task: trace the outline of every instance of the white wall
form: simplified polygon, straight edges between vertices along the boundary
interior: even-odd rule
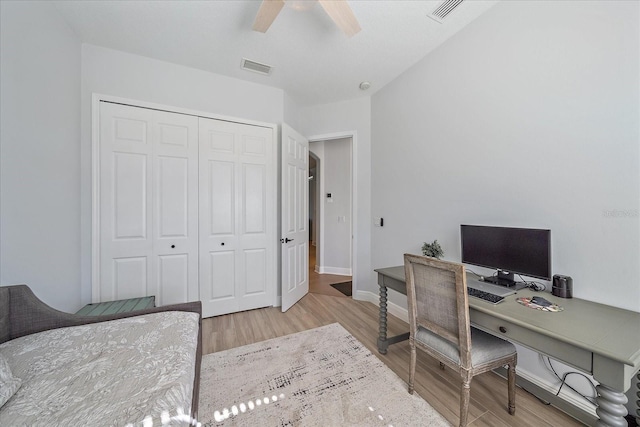
[[[284,122],[297,131],[302,127],[301,120],[300,112],[300,108],[285,91],[283,94],[283,110]]]
[[[440,240],[447,259],[460,261],[459,228],[460,223],[551,228],[553,273],[573,276],[574,296],[640,312],[640,224],[639,47],[639,2],[579,1],[562,2],[518,1],[498,4],[378,93],[372,98],[372,212],[375,217],[385,217],[384,228],[375,228],[372,238],[372,261],[374,268],[401,264],[403,252],[419,253],[422,241]],[[536,356],[519,361],[519,370],[550,378]],[[392,301],[406,306],[406,299],[393,295]]]
[[[82,102],[81,106],[82,134],[81,151],[82,185],[81,189],[82,205],[81,211],[82,227],[82,275],[83,281],[82,300],[88,302],[91,298],[91,144],[91,93],[96,93],[127,98],[239,118],[272,123],[283,122],[284,94],[282,90],[153,59],[95,46],[84,44],[82,48]]]
[[[371,292],[377,295],[377,283],[372,270],[370,255],[371,246],[371,98],[366,97],[347,101],[300,108],[301,124],[300,133],[311,138],[333,134],[356,134],[353,141],[353,150],[355,161],[354,174],[355,184],[353,217],[355,226],[354,233],[355,258],[352,260],[354,280],[354,290]],[[361,298],[358,293],[354,291],[355,298]]]
[[[373,239],[373,265],[401,264],[403,251],[418,251],[422,241],[437,239],[443,244],[446,259],[459,260],[459,225],[463,223],[550,228],[552,232],[553,272],[574,277],[574,296],[640,312],[640,254],[639,103],[638,2],[556,2],[501,2],[410,70],[375,95],[372,102],[373,142],[373,215],[385,217],[385,227],[376,229]],[[608,216],[613,211],[628,212],[630,216]]]
[[[352,271],[351,258],[352,253],[351,240],[351,227],[352,187],[351,177],[352,171],[351,138],[340,138],[335,140],[310,142],[310,151],[320,158],[320,167],[321,171],[318,189],[321,212],[319,220],[322,221],[320,235],[320,249],[317,253],[317,258],[320,262],[315,265],[320,273],[351,275]],[[326,193],[331,193],[332,197],[328,198]]]
[[[13,2],[1,1],[0,6],[0,94],[0,285],[27,283],[39,298],[57,309],[74,312],[80,305],[80,255],[79,174],[80,102],[80,43],[73,32],[60,17],[50,2]]]

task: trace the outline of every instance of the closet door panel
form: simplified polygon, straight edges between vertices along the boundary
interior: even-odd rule
[[[188,300],[189,296],[188,292],[189,286],[189,254],[179,254],[177,255],[164,255],[158,256],[158,279],[159,293],[162,297],[163,305],[180,303]]]
[[[274,254],[275,224],[273,211],[276,196],[275,181],[275,162],[273,158],[273,138],[271,129],[237,123],[201,118],[199,127],[200,137],[200,191],[201,195],[200,214],[201,237],[200,244],[200,268],[201,298],[205,317],[272,305],[275,288],[275,259]]]
[[[100,129],[98,177],[99,187],[98,237],[100,258],[98,267],[99,295],[95,300],[100,301],[155,295],[157,306],[193,300],[202,300],[205,317],[272,305],[275,301],[277,236],[276,227],[277,176],[273,128],[211,119],[100,101]]]
[[[209,208],[210,226],[210,235],[222,235],[233,236],[235,233],[235,208],[236,204],[235,199],[235,163],[228,161],[223,161],[209,160],[207,164],[208,168],[208,179],[207,183],[209,190],[206,195]]]
[[[231,160],[235,158],[235,145],[236,136],[232,129],[223,130],[221,129],[215,129],[208,125],[207,125],[206,132],[201,133],[205,140],[204,142],[211,154],[215,153],[218,158],[226,158],[227,160]],[[209,119],[202,119],[208,122]]]
[[[244,285],[244,291],[245,295],[264,295],[267,291],[267,283],[266,279],[267,269],[267,252],[263,249],[250,249],[244,251],[244,264],[252,267],[245,270]]]
[[[230,304],[234,304],[233,299],[236,295],[235,284],[236,286],[235,265],[235,251],[224,250],[209,253],[210,263],[210,280],[206,285],[209,289],[211,300],[223,304],[226,299]]]
[[[189,116],[117,104],[101,102],[100,107],[100,291],[99,300],[104,301],[154,295],[158,306],[198,299],[198,244],[198,220],[197,161],[198,151],[197,118]]]
[[[197,117],[154,110],[153,114],[154,182],[154,228],[153,255],[155,295],[157,304],[162,305],[191,301],[199,299],[198,280],[198,189],[198,122]]]
[[[116,299],[123,299],[136,298],[142,295],[147,295],[147,285],[148,257],[128,257],[126,258],[117,258],[113,259],[112,268],[112,288]]]
[[[150,287],[152,248],[152,213],[150,207],[152,203],[151,183],[152,179],[152,111],[114,104],[101,103],[100,108],[100,237],[100,288],[99,301],[106,301],[145,296]]]
[[[147,208],[146,204],[147,196],[147,168],[148,158],[147,154],[113,152],[112,160],[113,179],[110,198],[113,203],[113,210],[111,219],[113,223],[113,240],[130,239],[147,239]]]
[[[184,158],[180,158],[161,156],[158,160],[158,238],[185,237],[189,236],[188,229],[189,218],[188,193],[189,175],[188,160]]]
[[[243,167],[243,175],[242,180],[244,184],[243,189],[243,200],[244,210],[243,208],[244,217],[242,223],[244,228],[243,234],[247,235],[258,234],[263,235],[266,231],[266,189],[266,169],[265,165],[244,164]]]

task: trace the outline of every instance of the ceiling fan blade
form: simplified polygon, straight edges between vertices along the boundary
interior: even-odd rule
[[[318,0],[322,7],[340,29],[349,37],[351,37],[360,31],[361,28],[352,10],[346,0]]]
[[[263,0],[255,20],[252,28],[253,30],[265,33],[269,28],[285,4],[283,0]]]

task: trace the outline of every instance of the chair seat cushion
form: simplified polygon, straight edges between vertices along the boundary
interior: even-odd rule
[[[512,343],[478,329],[471,327],[471,354],[472,366],[476,367],[492,361],[498,359],[512,355],[516,353],[516,348]],[[449,341],[441,337],[422,327],[418,327],[418,331],[414,340],[436,351],[446,358],[457,364],[460,364],[460,357],[458,347]]]

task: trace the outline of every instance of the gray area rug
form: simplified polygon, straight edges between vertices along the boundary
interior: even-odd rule
[[[198,421],[204,426],[393,426],[450,426],[448,422],[425,401],[417,395],[408,395],[406,383],[401,379],[341,326],[335,324],[204,356],[202,362]]]

